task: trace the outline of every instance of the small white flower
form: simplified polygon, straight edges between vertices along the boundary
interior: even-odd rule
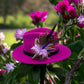
[[[9,49],[7,43],[3,43],[4,47],[4,49],[2,50],[5,55],[7,52],[10,48]]]
[[[77,19],[79,23],[80,23],[84,24],[84,15],[80,15]]]
[[[15,63],[11,63],[11,61],[9,64],[8,62],[4,68],[6,68],[8,72],[8,73],[14,70],[15,65],[13,64]]]
[[[8,48],[8,47],[7,43],[3,43],[4,47]]]
[[[0,32],[0,40],[5,40],[5,34],[4,36],[3,32]]]
[[[9,49],[10,48],[4,48],[3,51],[4,54],[6,54]]]
[[[42,59],[47,58],[48,57],[48,53],[46,49],[41,49],[39,55],[43,56],[42,57]]]
[[[39,54],[41,49],[40,50],[40,46],[36,44],[34,44],[36,45],[31,48],[35,53]]]

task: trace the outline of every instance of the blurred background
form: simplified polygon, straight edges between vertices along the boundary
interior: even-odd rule
[[[24,27],[29,28],[35,27],[34,26],[31,21],[32,21],[29,15],[30,13],[38,11],[43,12],[43,11],[47,11],[48,13],[48,17],[45,23],[44,22],[44,27],[46,24],[47,28],[49,25],[49,27],[56,23],[58,20],[58,15],[57,17],[56,12],[54,8],[54,4],[53,6],[49,1],[50,0],[0,0],[0,29],[9,29],[13,28],[11,29],[20,28],[26,28]]]
[[[38,11],[43,12],[43,11],[47,11],[48,18],[46,20],[43,24],[43,28],[44,27],[52,28],[53,25],[57,23],[55,22],[58,22],[58,16],[55,9],[54,8],[55,5],[53,5],[48,1],[50,0],[0,0],[0,32],[4,32],[5,36],[5,41],[4,39],[3,43],[5,42],[9,45],[7,46],[11,46],[15,41],[16,43],[16,40],[14,36],[14,34],[17,29],[21,29],[26,28],[28,32],[30,29],[36,28],[34,27],[36,26],[32,24],[32,20],[29,15],[30,13]],[[55,1],[56,0],[54,0],[53,4]]]

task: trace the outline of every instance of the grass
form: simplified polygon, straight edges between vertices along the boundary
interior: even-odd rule
[[[9,32],[4,32],[5,36],[5,40],[1,42],[6,43],[7,43],[9,47],[14,43],[16,42],[16,40],[14,36],[15,31],[10,32],[12,31],[7,31]]]

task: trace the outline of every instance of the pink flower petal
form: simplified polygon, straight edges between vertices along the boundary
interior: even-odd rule
[[[34,13],[30,14],[31,19],[32,17],[32,22],[35,26],[36,24],[36,23],[42,20],[42,22],[44,22],[48,16],[47,17],[47,12],[45,11],[41,13],[42,12],[37,11],[36,13],[32,12]]]
[[[67,9],[68,12],[70,16],[74,18],[77,17],[76,11],[75,7],[74,7],[71,5],[69,5]]]
[[[55,6],[57,7],[53,7],[60,13],[64,13],[65,9],[66,11],[69,4],[69,2],[65,0],[61,1],[59,1],[59,3]]]

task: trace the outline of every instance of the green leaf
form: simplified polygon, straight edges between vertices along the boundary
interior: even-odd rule
[[[66,11],[65,10],[65,15],[69,15],[70,14]]]
[[[48,71],[49,71],[53,73],[54,73],[59,77],[64,75],[64,70],[61,68],[56,67],[58,68],[54,67],[53,68],[53,64],[52,67],[50,64],[48,67],[47,65]]]
[[[81,29],[77,28],[80,33],[81,37],[81,38],[84,42],[84,29]]]
[[[11,46],[10,50],[13,50],[17,47],[23,44],[24,43],[18,42],[20,43],[15,43]]]
[[[39,67],[37,67],[37,65],[34,65],[34,67],[30,71],[28,71],[28,79],[30,84],[38,84],[40,78],[40,70],[39,70]],[[36,67],[37,67],[37,68]],[[35,68],[36,68],[36,69]]]
[[[71,52],[70,58],[75,59],[77,59],[78,58],[78,54],[75,52]]]
[[[55,4],[54,5],[58,4],[59,1],[62,1],[60,0],[49,0],[51,4]]]
[[[76,53],[79,54],[84,47],[84,43],[80,40],[79,40],[77,41],[76,41],[68,45],[68,46],[71,50],[71,51]]]

